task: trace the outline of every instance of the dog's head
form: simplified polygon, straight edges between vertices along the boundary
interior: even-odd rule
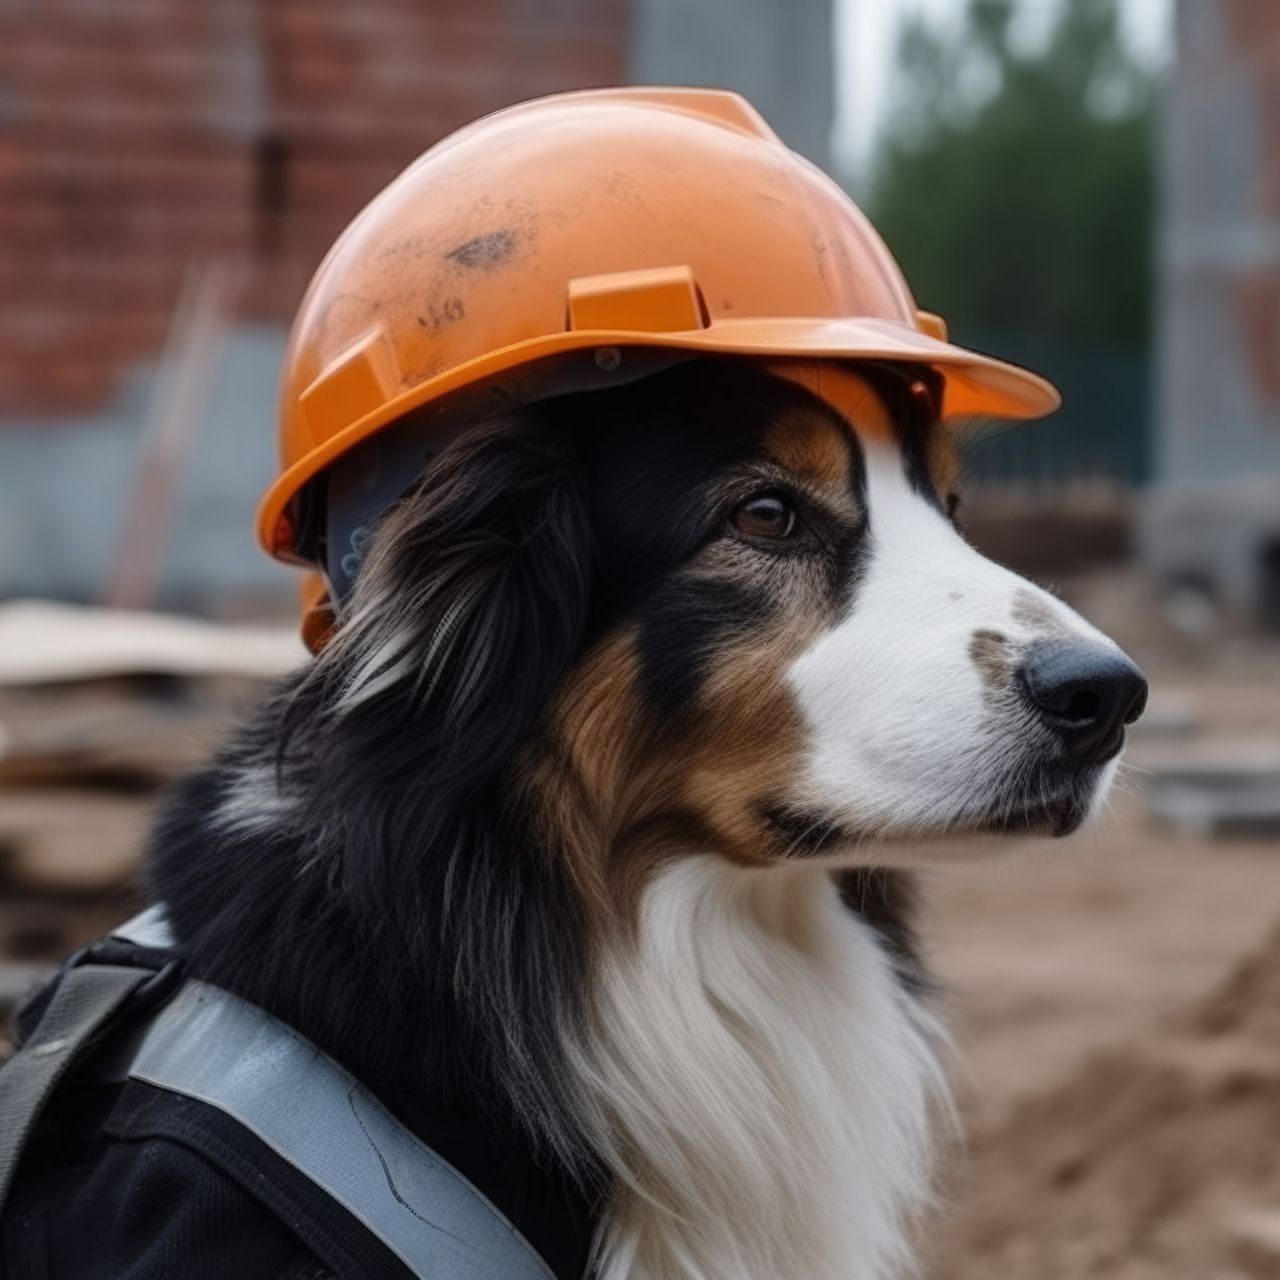
[[[1122,652],[1058,600],[969,548],[953,525],[955,454],[921,380],[809,362],[771,367],[727,359],[689,362],[621,389],[558,398],[470,432],[448,448],[380,525],[347,615],[318,662],[338,688],[337,710],[372,733],[400,735],[403,786],[428,785],[468,797],[499,770],[573,859],[583,883],[607,881],[606,868],[638,865],[632,855],[710,849],[752,865],[810,856],[883,864],[936,837],[984,832],[1070,833],[1105,795],[1125,733],[1146,697],[1142,676]]]

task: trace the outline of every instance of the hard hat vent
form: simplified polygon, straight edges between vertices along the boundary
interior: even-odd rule
[[[686,265],[573,278],[569,282],[568,329],[573,331],[592,330],[628,330],[652,333],[683,332],[707,328],[709,318],[691,269]]]

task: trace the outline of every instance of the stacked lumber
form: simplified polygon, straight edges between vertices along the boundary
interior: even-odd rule
[[[0,605],[0,1022],[48,965],[126,916],[135,901],[138,864],[151,809],[164,786],[199,764],[274,683],[306,657],[293,626],[231,626],[154,614],[28,602]]]

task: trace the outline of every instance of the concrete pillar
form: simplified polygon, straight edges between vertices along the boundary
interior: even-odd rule
[[[1177,54],[1164,105],[1161,142],[1162,202],[1159,244],[1158,397],[1154,483],[1146,499],[1142,537],[1145,560],[1164,580],[1204,590],[1224,604],[1280,629],[1280,4],[1273,0],[1178,0]]]
[[[831,130],[834,114],[833,0],[633,0],[630,75],[633,83],[701,85],[734,89],[748,98],[787,144],[824,168],[829,167]]]

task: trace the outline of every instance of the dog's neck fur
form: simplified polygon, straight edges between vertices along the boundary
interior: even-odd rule
[[[929,1124],[932,1105],[944,1096],[932,1019],[899,978],[878,934],[844,906],[828,871],[814,865],[751,871],[706,854],[682,858],[657,874],[644,895],[637,930],[601,957],[586,1038],[567,1047],[593,1143],[616,1182],[598,1240],[600,1274],[607,1279],[800,1277],[816,1280],[874,1280],[897,1273],[906,1261],[912,1219],[930,1196]]]
[[[392,914],[368,920],[339,868],[334,813],[322,788],[289,795],[269,764],[280,708],[270,705],[216,766],[186,782],[158,829],[151,860],[153,884],[191,950],[193,972],[265,1006],[338,1058],[430,1141],[433,1110],[462,1108],[495,1134],[508,1133],[512,1114],[529,1124],[530,1167],[559,1185],[604,1174],[595,1247],[603,1280],[775,1280],[879,1280],[895,1273],[907,1253],[911,1217],[929,1198],[929,1111],[942,1093],[933,1023],[898,946],[894,873],[856,872],[844,886],[819,862],[751,869],[706,852],[669,857],[652,869],[630,926],[575,940],[550,924],[515,926],[501,914],[479,921],[468,911],[431,924],[432,899],[418,890],[413,938]],[[566,955],[580,954],[585,964],[536,1008],[447,958],[474,951],[481,966],[484,945],[502,953],[510,970],[540,989]],[[545,865],[547,854],[520,840],[497,851],[487,890],[513,904],[547,889],[518,864]],[[501,1058],[483,1059],[524,1025],[533,1038],[513,1061],[526,1072],[518,1095],[505,1083]],[[559,1119],[536,1115],[553,1084],[565,1103]],[[487,1083],[480,1094],[459,1100],[456,1071]],[[561,1165],[547,1156],[573,1146],[586,1161]],[[457,847],[450,855],[474,864],[484,847]],[[449,942],[449,927],[473,928],[473,941]],[[459,1064],[438,1061],[442,1046],[453,1044]],[[538,1048],[539,1027],[561,1046]],[[435,933],[442,949],[421,951]],[[407,868],[424,855],[405,850]]]
[[[580,1142],[607,1181],[596,1237],[598,1274],[605,1280],[767,1280],[790,1275],[822,1280],[876,1280],[897,1273],[909,1247],[911,1219],[929,1198],[929,1129],[932,1108],[945,1094],[935,1054],[936,1028],[875,912],[894,880],[866,871],[845,899],[831,872],[817,863],[751,870],[710,854],[685,854],[653,871],[633,925],[591,945],[585,1001],[578,1015],[561,1023],[562,1075]],[[453,1105],[429,1069],[413,1083],[419,1045],[410,974],[395,979],[401,1016],[377,1015],[377,1029],[392,1057],[378,1050],[352,1010],[385,979],[341,913],[305,941],[297,926],[329,900],[324,868],[313,864],[309,838],[289,832],[307,806],[290,804],[257,772],[254,786],[217,768],[192,779],[162,828],[153,857],[156,886],[194,947],[194,971],[268,1007],[343,1061],[421,1133],[434,1107]],[[388,964],[403,970],[406,951],[388,936]],[[505,1125],[513,1099],[492,1096],[497,1124]],[[548,958],[516,955],[513,964],[542,972]],[[227,869],[211,882],[209,856]],[[534,933],[529,940],[556,947],[563,942]],[[434,1014],[422,1030],[438,1043]]]

